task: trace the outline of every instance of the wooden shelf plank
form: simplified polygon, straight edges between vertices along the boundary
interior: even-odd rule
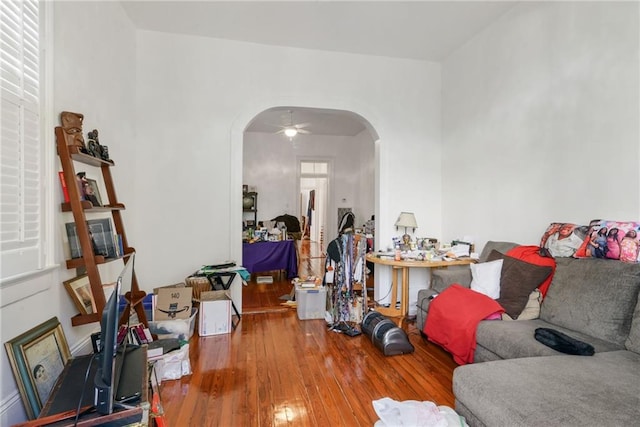
[[[71,320],[73,326],[78,326],[101,321],[100,320],[100,316],[97,312],[92,314],[84,315],[83,314],[79,314],[75,316],[72,317]]]
[[[84,211],[88,211],[97,213],[102,212],[110,212],[116,210],[125,210],[125,205],[120,203],[116,204],[106,205],[98,207],[99,206],[93,206],[90,201],[81,201],[82,207]],[[71,203],[67,202],[61,204],[61,210],[64,212],[72,212]]]
[[[111,160],[104,160],[81,152],[78,146],[69,146],[68,149],[73,160],[89,165],[94,166],[114,166],[114,162]]]

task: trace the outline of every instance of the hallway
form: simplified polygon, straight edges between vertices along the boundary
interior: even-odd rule
[[[269,272],[261,272],[257,274],[253,274],[247,285],[242,288],[242,297],[243,305],[242,310],[244,314],[290,310],[290,308],[282,305],[285,301],[281,297],[286,294],[290,294],[293,287],[290,280],[288,280],[284,274],[278,271],[273,271]],[[304,278],[315,275],[321,277],[323,273],[325,260],[320,243],[307,240],[297,240],[296,245],[298,256],[298,271],[299,277]],[[269,276],[273,277],[273,283],[257,283],[257,276]]]

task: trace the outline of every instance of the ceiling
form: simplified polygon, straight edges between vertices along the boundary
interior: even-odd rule
[[[440,62],[469,39],[518,3],[511,1],[337,1],[326,0],[306,1],[129,1],[120,2],[137,29],[208,37],[271,45]],[[344,135],[353,136],[365,128],[358,118],[333,110],[296,109],[293,113],[293,123],[309,122],[308,130],[317,135]],[[255,118],[245,131],[251,132],[275,132],[283,121],[281,117],[290,107],[266,110]]]
[[[256,116],[248,125],[244,131],[249,132],[276,133],[284,126],[299,124],[307,124],[303,128],[314,135],[349,136],[354,136],[365,130],[364,119],[360,116],[351,112],[338,110],[291,107],[275,107],[264,111]]]

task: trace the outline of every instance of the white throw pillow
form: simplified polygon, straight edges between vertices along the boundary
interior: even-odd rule
[[[470,265],[472,276],[472,281],[469,287],[473,290],[484,294],[493,299],[498,299],[500,296],[500,282],[503,259]]]

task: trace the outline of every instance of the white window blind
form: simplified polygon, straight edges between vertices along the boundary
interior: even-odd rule
[[[40,17],[39,2],[33,0],[11,1],[3,0],[0,4],[0,82],[1,96],[0,119],[1,132],[0,155],[0,228],[1,260],[0,279],[5,279],[42,269],[44,264],[43,231],[43,149],[41,140],[40,47]]]

